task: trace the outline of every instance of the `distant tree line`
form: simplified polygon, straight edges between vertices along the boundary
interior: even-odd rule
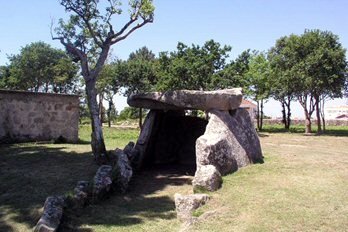
[[[159,53],[158,57],[146,47],[141,48],[130,54],[127,60],[116,59],[105,63],[101,71],[96,86],[99,102],[99,110],[100,118],[109,121],[109,126],[116,113],[116,108],[113,101],[116,94],[121,93],[126,96],[136,93],[150,91],[161,91],[179,89],[204,90],[213,90],[225,88],[242,87],[245,95],[257,103],[257,128],[262,131],[264,114],[263,110],[264,104],[268,99],[273,98],[278,101],[282,107],[282,120],[286,129],[291,127],[291,103],[296,100],[300,102],[306,119],[306,133],[311,133],[312,117],[315,113],[319,133],[325,128],[325,118],[324,111],[325,101],[332,98],[343,97],[347,92],[347,63],[345,55],[346,51],[339,42],[339,37],[328,31],[312,30],[307,30],[301,35],[291,35],[282,37],[266,52],[245,50],[233,60],[229,60],[231,46],[223,46],[213,40],[209,40],[201,46],[193,44],[189,46],[179,42],[175,51]],[[75,92],[82,83],[76,65],[63,51],[55,49],[44,43],[39,42],[30,44],[22,49],[19,55],[9,56],[10,64],[0,68],[0,88],[17,89],[50,92]],[[132,110],[127,108],[126,112],[121,113],[123,118],[128,116],[134,119],[138,113],[140,127],[142,120],[142,110]],[[102,101],[108,101],[107,109],[103,107]]]

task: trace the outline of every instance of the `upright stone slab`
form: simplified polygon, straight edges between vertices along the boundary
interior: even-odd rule
[[[196,142],[196,151],[197,165],[214,165],[221,174],[225,175],[251,163],[262,162],[263,158],[259,139],[249,115],[245,109],[238,109],[231,111],[226,111],[212,110],[209,112],[210,118],[204,135],[198,138]]]
[[[144,122],[143,127],[140,134],[135,146],[134,147],[130,153],[129,157],[133,168],[138,169],[141,165],[144,158],[144,155],[150,139],[154,124],[156,115],[156,111],[151,110],[147,115]]]

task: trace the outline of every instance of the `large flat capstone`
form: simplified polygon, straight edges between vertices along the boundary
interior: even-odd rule
[[[226,89],[214,91],[205,91],[185,90],[181,90],[161,92],[155,92],[138,94],[132,95],[128,98],[127,102],[130,106],[134,107],[151,109],[172,110],[188,109],[207,110],[213,109],[222,110],[231,110],[236,109],[240,106],[242,99],[242,88],[234,88],[232,89]]]

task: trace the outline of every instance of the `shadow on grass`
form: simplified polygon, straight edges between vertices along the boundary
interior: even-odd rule
[[[90,205],[78,212],[73,212],[66,216],[64,224],[59,231],[69,231],[90,232],[94,229],[85,228],[81,228],[82,225],[88,225],[94,228],[100,226],[107,227],[112,226],[113,228],[138,225],[143,227],[144,221],[155,221],[159,219],[168,220],[176,218],[175,207],[174,201],[167,195],[159,195],[158,192],[169,186],[181,186],[191,184],[191,177],[186,175],[191,173],[191,168],[179,166],[159,166],[138,173],[133,177],[127,192],[124,196],[115,194],[108,199],[95,205]],[[174,195],[174,193],[169,193],[169,195]]]
[[[17,231],[16,227],[21,225],[15,223],[23,224],[31,228],[35,225],[40,216],[40,209],[44,204],[46,197],[53,195],[59,195],[73,189],[77,181],[91,178],[94,174],[97,168],[90,153],[82,153],[68,152],[65,150],[66,146],[78,146],[80,145],[48,144],[35,144],[26,144],[0,145],[0,212],[6,212],[0,215],[0,231]]]

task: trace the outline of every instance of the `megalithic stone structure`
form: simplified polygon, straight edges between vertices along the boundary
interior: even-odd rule
[[[162,92],[156,92],[133,95],[129,97],[127,101],[130,106],[151,109],[144,123],[144,127],[135,146],[130,153],[130,157],[133,167],[137,168],[141,168],[144,162],[150,158],[156,159],[155,163],[174,160],[180,162],[186,162],[189,158],[182,158],[183,154],[175,154],[182,152],[182,150],[188,151],[187,146],[194,146],[194,150],[196,171],[193,183],[194,190],[198,191],[202,190],[215,191],[221,184],[221,175],[225,175],[236,171],[241,167],[254,163],[263,163],[263,157],[259,139],[251,118],[246,110],[239,107],[242,100],[242,92],[240,88],[211,91],[203,91],[181,90]],[[192,119],[192,117],[184,116],[184,110],[204,110],[209,116],[208,121],[202,122],[203,119]],[[180,135],[175,142],[175,135],[167,135],[172,131]],[[214,170],[214,176],[209,172],[205,173],[205,170]],[[170,149],[162,152],[158,149],[165,149],[170,146]],[[168,154],[171,154],[176,157],[169,157]],[[185,131],[182,133],[180,128]],[[168,128],[160,128],[164,126]],[[196,133],[193,131],[201,131]],[[189,144],[185,145],[185,141]],[[159,157],[163,154],[164,157]],[[184,142],[182,138],[185,137]]]

